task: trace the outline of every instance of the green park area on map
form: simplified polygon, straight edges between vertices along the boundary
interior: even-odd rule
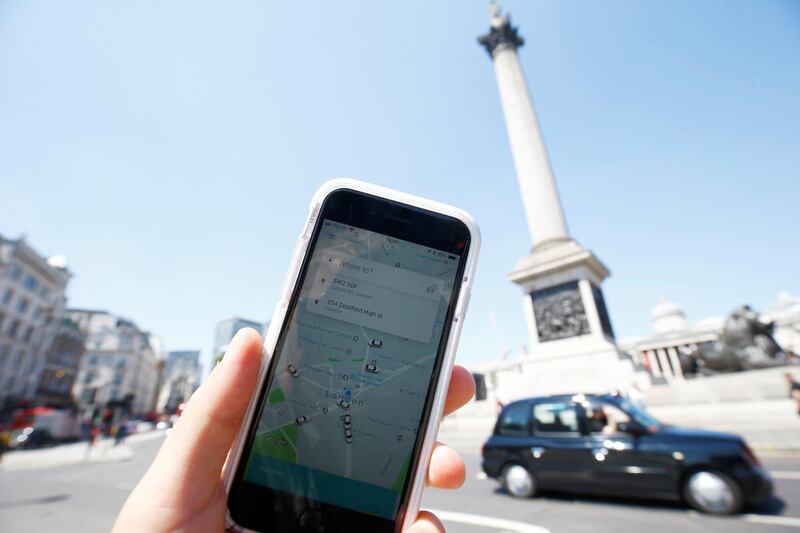
[[[280,403],[286,400],[284,392],[279,387],[269,392],[268,399],[268,403],[271,405],[275,404]]]
[[[297,439],[298,428],[294,423],[278,428],[271,432],[267,433],[258,434],[253,445],[253,453],[274,458],[295,464],[297,459],[295,450]]]

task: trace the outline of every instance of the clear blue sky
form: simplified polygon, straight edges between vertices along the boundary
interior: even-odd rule
[[[461,206],[475,215],[483,229],[485,247],[458,358],[468,363],[496,356],[501,345],[488,317],[495,313],[507,344],[527,343],[519,289],[504,278],[530,246],[490,61],[474,39],[488,27],[485,1],[389,2],[284,2],[110,1],[28,2],[0,2],[0,233],[13,237],[23,233],[44,254],[65,253],[75,276],[68,290],[70,306],[110,309],[163,336],[168,349],[210,348],[216,320],[236,314],[261,320],[269,317],[311,194],[323,180],[337,176],[354,176]],[[763,309],[782,290],[800,294],[800,68],[800,4],[791,1],[559,2],[504,1],[527,43],[519,52],[529,81],[573,236],[596,252],[613,272],[604,290],[619,337],[650,331],[650,309],[663,295],[683,305],[691,320],[724,313],[744,301]]]

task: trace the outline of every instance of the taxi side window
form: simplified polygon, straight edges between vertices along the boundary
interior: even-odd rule
[[[508,407],[502,412],[498,426],[498,434],[508,436],[529,436],[528,418],[529,408],[527,404],[516,404]]]
[[[630,424],[630,417],[618,408],[610,404],[605,404],[593,403],[584,406],[589,431],[593,434],[601,434],[606,436],[621,433],[620,424]]]
[[[556,403],[542,403],[534,405],[533,409],[534,427],[534,431],[538,434],[547,434],[576,435],[580,434],[577,413],[574,405],[562,402]]]

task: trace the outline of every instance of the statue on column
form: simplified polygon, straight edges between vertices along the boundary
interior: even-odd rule
[[[495,0],[490,3],[489,11],[490,19],[490,23],[491,27],[495,28],[499,28],[508,23],[509,21],[508,15],[503,15],[500,7]]]

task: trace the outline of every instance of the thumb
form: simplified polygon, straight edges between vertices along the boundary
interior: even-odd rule
[[[208,497],[217,489],[223,465],[235,437],[239,429],[257,380],[261,359],[262,341],[258,333],[249,327],[239,331],[232,340],[222,362],[216,367],[207,381],[195,392],[170,435],[166,440],[154,464],[170,480],[169,484],[182,490],[188,490],[196,498]]]

